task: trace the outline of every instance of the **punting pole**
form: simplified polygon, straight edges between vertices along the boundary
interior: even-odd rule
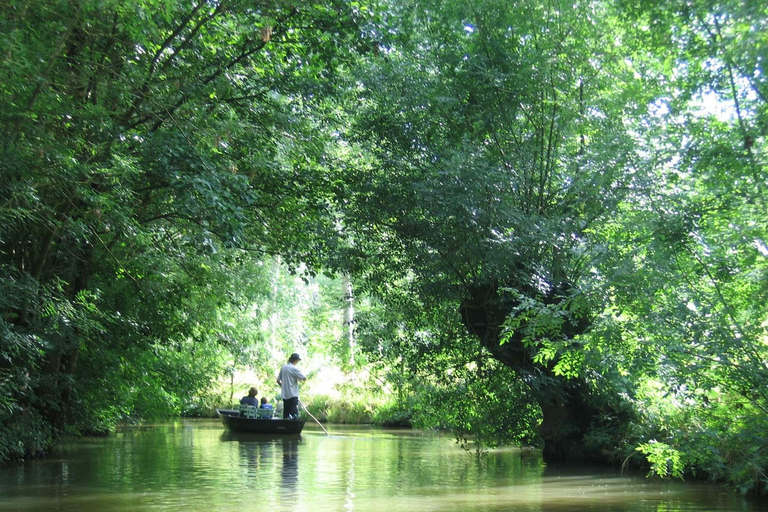
[[[330,435],[320,422],[312,415],[306,407],[303,402],[299,401],[307,414],[315,421],[326,434],[326,435],[330,436]]]

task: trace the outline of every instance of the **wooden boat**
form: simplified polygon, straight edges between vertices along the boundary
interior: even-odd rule
[[[240,433],[256,433],[276,435],[293,435],[300,434],[306,422],[302,420],[292,419],[288,420],[271,417],[262,417],[243,415],[240,410],[230,409],[217,409],[217,412],[221,418],[223,423],[230,431]]]

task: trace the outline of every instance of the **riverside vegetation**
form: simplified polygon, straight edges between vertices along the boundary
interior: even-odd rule
[[[768,6],[758,1],[714,0],[457,1],[453,0],[194,0],[8,0],[0,6],[0,430],[0,462],[43,454],[62,437],[110,431],[119,422],[191,414],[231,402],[240,374],[267,384],[288,352],[301,351],[309,378],[305,401],[330,421],[377,421],[447,429],[486,448],[511,443],[540,447],[547,462],[581,459],[645,465],[654,476],[710,478],[756,494],[768,491],[768,232],[766,195],[768,115]]]

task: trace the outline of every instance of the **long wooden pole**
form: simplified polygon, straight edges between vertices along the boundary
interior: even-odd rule
[[[320,422],[312,415],[306,407],[303,402],[299,401],[299,402],[304,409],[307,414],[315,421],[326,434],[326,435],[330,436],[330,435]]]

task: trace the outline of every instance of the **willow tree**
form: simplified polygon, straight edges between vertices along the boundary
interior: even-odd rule
[[[354,238],[377,255],[369,269],[388,268],[396,275],[410,275],[416,293],[430,301],[453,301],[459,319],[492,356],[512,368],[539,403],[544,417],[539,430],[548,460],[583,455],[585,433],[616,417],[618,403],[596,398],[596,376],[591,381],[583,367],[582,335],[592,322],[594,301],[587,291],[595,249],[590,242],[590,228],[612,214],[635,177],[631,173],[632,146],[623,126],[624,103],[619,85],[627,78],[607,18],[597,2],[504,2],[492,0],[470,3],[440,0],[392,5],[391,16],[399,21],[395,29],[382,30],[379,60],[359,78],[361,107],[352,137],[370,147],[376,159],[355,178],[364,185],[354,199]]]

